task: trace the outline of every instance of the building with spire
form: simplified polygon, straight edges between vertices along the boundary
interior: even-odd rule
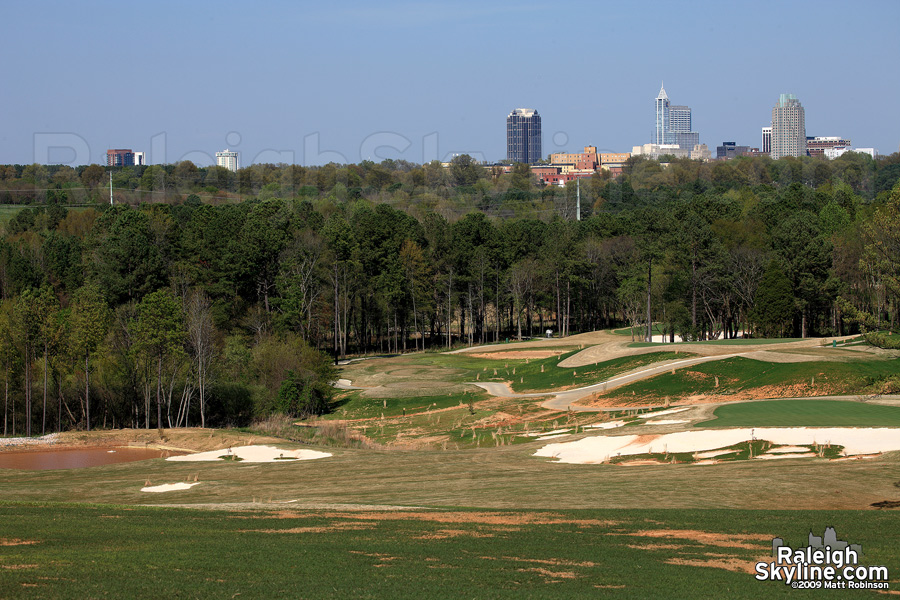
[[[781,94],[778,101],[772,110],[771,157],[777,159],[789,156],[798,157],[807,155],[807,140],[805,126],[805,112],[799,100],[792,94]]]
[[[656,124],[655,133],[652,140],[653,144],[661,145],[673,143],[671,136],[671,124],[670,101],[664,89],[664,84],[661,84],[661,88],[659,93],[655,100],[655,106]]]
[[[533,109],[518,108],[512,111],[507,118],[507,159],[512,162],[528,164],[534,164],[540,161],[542,157],[542,147],[541,118],[537,111]]]
[[[656,128],[651,143],[658,145],[677,145],[680,149],[692,150],[699,142],[699,133],[692,131],[692,120],[690,107],[683,105],[671,105],[663,84],[658,95],[655,100]]]

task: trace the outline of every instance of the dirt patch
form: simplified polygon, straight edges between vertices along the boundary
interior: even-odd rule
[[[417,537],[416,539],[427,540],[439,540],[460,537],[483,538],[488,538],[495,537],[495,535],[491,533],[484,533],[479,531],[452,529],[443,529],[435,532],[422,535]]]
[[[749,543],[753,541],[770,541],[776,536],[763,534],[727,534],[701,531],[697,530],[663,530],[644,530],[626,534],[631,536],[642,537],[689,540],[700,544],[720,547],[737,548],[755,550],[760,549],[760,545]]]
[[[529,563],[542,564],[552,566],[588,567],[595,567],[600,566],[596,563],[585,561],[584,562],[559,559],[532,559],[516,557],[509,557],[505,556],[501,559]],[[484,559],[489,557],[480,557]]]
[[[573,571],[550,571],[550,570],[538,567],[528,568],[516,569],[520,572],[535,572],[543,576],[545,579],[550,580],[567,579],[574,579],[578,577]]]
[[[663,561],[669,564],[685,566],[717,568],[740,573],[754,574],[756,564],[760,561],[750,560],[734,557],[721,558],[701,559],[694,559],[674,558]]]
[[[679,550],[685,548],[685,545],[675,544],[657,543],[659,544],[644,544],[640,545],[636,544],[627,544],[626,546],[631,549],[650,550]]]
[[[616,521],[593,519],[571,519],[552,513],[535,513],[529,514],[473,512],[469,513],[443,512],[421,512],[398,511],[394,512],[385,512],[335,513],[330,516],[334,518],[343,518],[359,520],[392,521],[419,521],[460,524],[464,523],[494,525],[575,525],[581,527],[610,527],[618,525]]]
[[[14,538],[0,538],[0,546],[12,546],[33,545],[39,543],[38,541],[34,540],[25,540]]]
[[[315,533],[329,533],[341,531],[350,531],[369,530],[374,528],[376,524],[365,522],[366,523],[346,522],[337,522],[327,526],[316,526],[300,527],[285,529],[271,529],[249,530],[244,530],[241,532],[250,533],[277,533],[292,534]]]
[[[490,359],[543,359],[561,355],[566,351],[561,350],[557,351],[549,350],[523,350],[521,351],[503,351],[484,353],[469,353],[467,355],[475,358]]]
[[[36,564],[15,564],[11,565],[0,565],[0,569],[9,570],[19,570],[36,568],[39,566]]]

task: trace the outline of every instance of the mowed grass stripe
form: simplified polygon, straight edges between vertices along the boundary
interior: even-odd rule
[[[716,418],[695,425],[696,427],[713,428],[740,427],[795,427],[799,426],[820,427],[900,427],[900,407],[870,404],[860,402],[833,400],[810,400],[787,399],[781,400],[737,403],[724,405],[715,409],[714,414]]]
[[[789,397],[793,395],[814,396],[859,393],[883,378],[897,374],[900,363],[897,359],[858,360],[845,362],[827,361],[816,361],[792,363],[772,363],[740,357],[733,357],[692,366],[620,387],[605,395],[611,397],[628,397],[629,402],[640,403],[658,401],[665,396],[675,398],[699,394],[726,395],[766,387],[773,397]]]
[[[835,527],[840,538],[863,544],[865,564],[886,565],[892,574],[900,567],[896,545],[900,522],[889,512],[865,511],[617,510],[544,511],[404,511],[400,513],[360,511],[234,512],[106,506],[0,504],[6,544],[0,547],[0,596],[7,598],[165,597],[440,598],[588,598],[757,598],[761,597],[820,598],[822,590],[793,590],[779,582],[757,582],[747,570],[734,570],[736,564],[746,568],[770,554],[772,537],[779,536],[795,546],[806,542],[809,531],[822,532],[827,525]]]

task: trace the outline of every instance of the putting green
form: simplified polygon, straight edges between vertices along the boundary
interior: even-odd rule
[[[827,427],[900,427],[900,407],[871,404],[854,401],[806,399],[788,399],[782,400],[747,402],[728,404],[716,408],[714,412],[715,418],[695,425],[697,427],[713,428],[726,427],[783,427],[804,426]]]

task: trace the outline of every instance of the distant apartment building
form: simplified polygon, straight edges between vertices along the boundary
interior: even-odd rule
[[[827,149],[844,148],[849,148],[853,145],[850,139],[846,139],[836,136],[824,136],[820,137],[806,137],[807,150],[808,156],[819,157],[824,156]]]
[[[761,127],[761,136],[762,134],[760,152],[767,154],[771,154],[772,148],[772,125]]]
[[[107,152],[107,166],[115,166],[119,167],[124,166],[135,166],[135,153],[130,149],[109,149]],[[140,153],[142,157],[144,153]]]
[[[711,152],[706,144],[698,144],[693,147],[690,154],[690,158],[693,160],[707,161],[711,160]]]
[[[566,171],[571,170],[596,170],[600,164],[600,157],[597,152],[597,148],[593,146],[586,146],[583,153],[554,153],[550,155],[550,161],[551,165],[569,167]]]
[[[133,153],[134,157],[134,166],[146,166],[146,161],[145,152],[137,151]]]
[[[848,152],[852,152],[870,155],[874,160],[878,155],[876,148],[861,148],[839,147],[835,147],[833,148],[826,148],[823,153],[824,157],[828,159],[834,159]]]
[[[216,153],[216,162],[217,166],[223,167],[233,172],[237,172],[239,168],[239,153],[227,149]]]
[[[507,117],[507,159],[512,162],[530,164],[538,163],[542,157],[541,117],[535,109],[518,108],[513,110]]]
[[[748,146],[738,145],[734,142],[723,142],[722,145],[716,148],[716,156],[717,160],[723,159],[726,160],[741,156],[748,154],[752,149]]]
[[[656,144],[651,143],[632,147],[631,155],[636,156],[641,155],[653,159],[658,159],[662,156],[673,156],[676,158],[690,158],[693,148],[687,149],[674,144]]]
[[[781,94],[778,101],[772,110],[772,146],[771,155],[773,159],[792,156],[799,157],[807,154],[807,142],[805,126],[805,111],[799,100],[792,94]]]

